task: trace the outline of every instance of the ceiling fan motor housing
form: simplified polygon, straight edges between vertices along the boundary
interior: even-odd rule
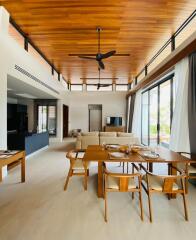
[[[97,61],[101,61],[102,59],[102,54],[101,53],[97,53],[96,55],[96,59]]]

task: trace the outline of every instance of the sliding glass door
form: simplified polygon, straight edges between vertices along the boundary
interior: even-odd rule
[[[167,146],[169,145],[170,138],[171,118],[172,120],[174,102],[173,79],[173,74],[146,90],[142,94],[142,123],[141,121],[142,131],[141,138],[143,144],[148,145],[155,146],[159,144]]]
[[[150,145],[155,146],[153,145],[157,145],[158,137],[157,124],[158,126],[158,87],[156,87],[149,91],[149,110],[149,133]]]
[[[149,145],[148,132],[149,132],[148,119],[148,100],[149,96],[148,92],[145,92],[142,97],[142,143],[146,145]]]
[[[160,144],[167,143],[165,144],[169,144],[170,136],[170,129],[171,123],[170,119],[171,111],[170,107],[171,101],[171,85],[170,81],[163,82],[165,83],[160,84],[160,104],[159,108],[160,114]]]

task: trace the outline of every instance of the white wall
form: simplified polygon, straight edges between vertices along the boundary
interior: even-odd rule
[[[1,56],[6,56],[6,50],[3,48],[1,48],[1,43],[0,45],[0,94],[0,111],[1,115],[0,120],[0,151],[1,149],[3,150],[7,149],[7,76],[8,64],[8,60]],[[4,11],[4,9],[0,7],[0,44],[2,38],[7,35],[9,18],[9,15],[7,11]],[[4,166],[2,170],[2,177],[6,176],[7,174],[7,166]]]
[[[64,102],[64,95],[66,95],[67,90],[61,76],[61,81],[54,80],[50,71],[49,71],[33,56],[29,52],[25,51],[21,45],[14,39],[8,34],[9,20],[9,14],[4,7],[0,7],[0,86],[1,84],[0,93],[0,110],[1,114],[0,123],[0,149],[7,149],[7,75],[14,77],[17,81],[21,81],[47,93],[53,97],[51,98],[61,99],[61,106]],[[15,69],[15,64],[26,70],[44,83],[56,90],[60,93],[58,94],[52,91],[41,84],[37,82],[25,75]],[[60,121],[62,113],[62,107],[58,112],[59,119],[57,127],[57,139],[62,141],[62,124]],[[29,129],[33,129],[33,125],[32,116],[33,113],[32,108],[34,107],[30,104],[29,111]]]
[[[88,105],[91,104],[102,104],[102,126],[105,126],[107,116],[119,116],[123,117],[123,125],[125,125],[126,111],[126,93],[118,92],[71,92],[69,98],[70,103],[69,114],[69,119],[70,123],[69,130],[76,129],[82,129],[82,131],[88,131],[88,116]]]

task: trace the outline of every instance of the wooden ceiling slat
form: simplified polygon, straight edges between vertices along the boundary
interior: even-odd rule
[[[51,0],[23,0],[7,1],[5,0],[0,2],[10,13],[13,18],[23,31],[28,34],[31,39],[40,49],[43,53],[62,73],[65,78],[75,82],[80,81],[80,77],[96,77],[98,73],[96,62],[82,60],[76,57],[67,56],[71,53],[97,53],[97,38],[96,27],[100,25],[103,29],[101,36],[101,48],[103,52],[115,50],[119,53],[129,53],[131,57],[117,57],[104,60],[106,69],[102,74],[103,77],[113,77],[114,75],[120,79],[130,81],[132,77],[140,71],[140,67],[148,61],[152,49],[160,47],[166,39],[170,38],[172,34],[193,11],[196,7],[196,0],[190,0],[116,0],[59,0],[55,1]]]

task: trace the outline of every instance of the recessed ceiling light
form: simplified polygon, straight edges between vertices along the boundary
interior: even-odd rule
[[[34,96],[26,93],[18,93],[15,95],[20,96],[26,98],[34,99],[38,98]]]

